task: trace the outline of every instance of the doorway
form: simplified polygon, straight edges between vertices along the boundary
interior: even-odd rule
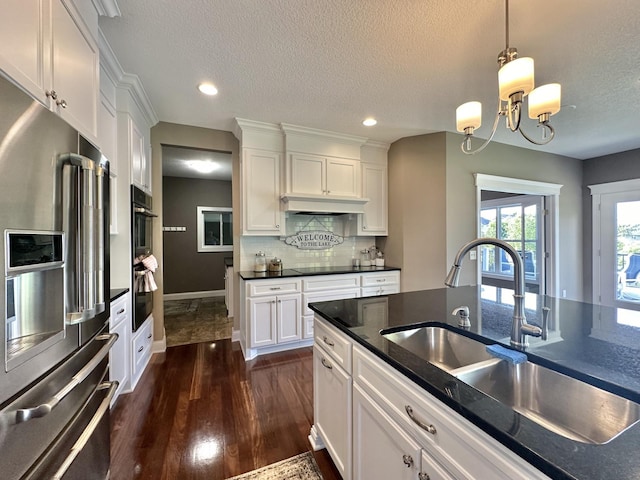
[[[525,265],[525,283],[528,291],[558,297],[558,279],[559,269],[557,256],[559,241],[558,208],[561,185],[543,182],[475,173],[476,186],[477,224],[478,236],[492,236],[505,239],[520,252]],[[478,264],[478,283],[490,282],[489,284],[499,286],[504,282],[512,286],[512,268],[508,258],[502,256],[502,250],[492,247],[481,249],[481,260]],[[490,228],[492,214],[495,215],[495,231]]]

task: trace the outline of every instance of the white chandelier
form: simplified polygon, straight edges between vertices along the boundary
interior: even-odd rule
[[[517,48],[509,47],[509,0],[505,0],[505,21],[506,45],[504,50],[499,53],[498,58],[499,71],[498,72],[499,90],[498,109],[490,136],[481,146],[474,150],[471,147],[471,139],[475,130],[481,126],[482,106],[480,102],[473,101],[462,104],[456,110],[456,127],[458,132],[464,132],[465,138],[460,146],[464,154],[474,154],[483,150],[494,137],[501,115],[506,117],[506,125],[512,132],[519,131],[526,140],[537,145],[545,145],[553,139],[555,132],[549,121],[550,117],[560,111],[561,87],[559,83],[553,83],[534,88],[534,60],[529,57],[518,58]],[[520,124],[523,99],[528,96],[528,110],[529,118],[538,120],[537,126],[542,128],[542,140],[536,140],[526,134]]]

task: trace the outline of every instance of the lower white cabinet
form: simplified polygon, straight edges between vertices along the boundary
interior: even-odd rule
[[[151,314],[148,319],[133,334],[131,343],[132,347],[131,372],[131,389],[134,390],[151,357],[153,341],[153,317]]]
[[[320,448],[324,443],[345,480],[391,479],[444,480],[470,479],[515,480],[549,480],[544,474],[473,424],[459,415],[378,357],[316,315],[315,322],[316,338],[314,348],[314,423],[310,437],[314,448]]]
[[[350,374],[344,370],[336,360],[316,342],[313,353],[314,412],[315,429],[322,439],[343,479],[347,480],[351,479],[351,451],[352,447],[351,436],[351,406],[352,382]]]
[[[249,347],[256,348],[296,341],[302,338],[300,309],[301,295],[297,294],[282,295],[252,298],[248,299],[250,323],[251,321]]]
[[[401,480],[427,479],[432,480],[452,480],[451,476],[425,453],[417,442],[412,438],[377,405],[358,385],[354,383],[353,390],[353,435],[355,440],[353,454],[353,480],[367,480],[375,478]]]
[[[111,381],[118,381],[119,385],[113,398],[111,404],[115,404],[118,396],[126,389],[130,377],[129,354],[130,347],[129,334],[131,327],[129,308],[129,303],[130,295],[126,293],[113,302],[110,307],[110,333],[117,333],[118,339],[112,347],[109,353],[109,377]]]

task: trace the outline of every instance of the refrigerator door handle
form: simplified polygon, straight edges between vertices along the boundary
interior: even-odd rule
[[[78,385],[89,376],[89,375],[96,367],[108,354],[111,347],[118,340],[118,334],[113,333],[96,336],[96,340],[101,341],[107,340],[107,342],[85,366],[73,376],[70,382],[66,384],[63,388],[46,402],[35,407],[19,409],[16,411],[15,420],[16,424],[25,422],[35,418],[40,418],[50,413],[59,403],[68,394]]]
[[[71,449],[69,454],[57,471],[51,478],[53,480],[61,480],[78,455],[83,449],[98,426],[103,417],[109,410],[111,401],[119,384],[118,380],[110,382],[104,382],[99,385],[96,390],[100,390],[108,388],[107,394],[101,403],[99,407],[87,426]]]

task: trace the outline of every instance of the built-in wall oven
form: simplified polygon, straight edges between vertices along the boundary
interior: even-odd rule
[[[134,185],[131,186],[132,209],[132,236],[133,254],[132,269],[133,275],[132,282],[134,294],[133,325],[134,332],[138,329],[152,313],[153,299],[153,294],[144,278],[148,267],[142,261],[153,254],[152,230],[153,226],[153,219],[158,216],[152,212],[152,197]]]

